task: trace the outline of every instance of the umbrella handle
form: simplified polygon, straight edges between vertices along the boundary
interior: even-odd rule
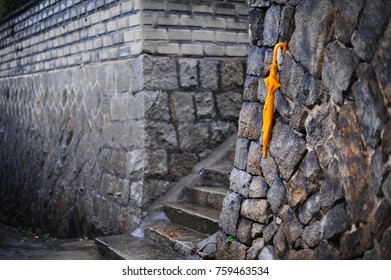
[[[275,48],[274,46],[273,56],[272,65],[275,64],[277,64],[277,52],[279,47],[281,47],[283,52],[286,51],[286,47],[287,48],[285,43],[279,42],[281,43],[276,44]]]

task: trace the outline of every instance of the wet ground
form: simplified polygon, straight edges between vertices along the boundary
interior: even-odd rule
[[[74,239],[57,239],[42,235],[27,233],[0,223],[0,260],[96,260],[101,259],[96,246],[94,240]]]

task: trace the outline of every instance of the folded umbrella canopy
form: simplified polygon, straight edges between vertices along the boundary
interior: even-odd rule
[[[268,93],[265,102],[263,114],[263,157],[266,157],[266,152],[270,137],[274,110],[274,94],[276,90],[280,87],[280,84],[277,77],[277,52],[279,47],[282,47],[283,51],[285,51],[287,46],[283,43],[278,43],[274,48],[272,64],[271,63],[270,75],[266,78],[264,80]]]

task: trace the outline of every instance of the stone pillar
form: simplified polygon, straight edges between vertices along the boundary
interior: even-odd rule
[[[229,258],[255,259],[391,259],[391,237],[391,173],[390,127],[391,115],[391,58],[389,54],[391,43],[390,2],[385,0],[367,1],[336,1],[294,0],[256,1],[250,0],[249,25],[251,44],[244,93],[244,100],[240,114],[235,163],[231,176],[230,192],[225,199],[220,221],[221,230],[217,238],[217,247],[224,248],[232,253]],[[266,159],[261,157],[262,139],[262,110],[267,92],[263,80],[268,75],[273,47],[279,41],[286,42],[288,49],[279,65],[279,76],[281,87],[276,93],[273,129]],[[229,234],[236,240],[229,245],[224,241]],[[217,250],[216,258],[227,258],[221,250]]]

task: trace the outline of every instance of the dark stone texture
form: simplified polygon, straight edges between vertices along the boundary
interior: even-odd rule
[[[340,248],[341,258],[346,259],[353,259],[358,257],[362,255],[366,251],[373,247],[372,237],[371,234],[371,230],[369,226],[364,227],[360,227],[355,231],[346,235],[342,236],[340,240]]]
[[[279,177],[276,177],[272,185],[267,194],[267,200],[273,213],[277,213],[278,212],[286,197],[286,191],[284,186]]]
[[[391,152],[391,118],[386,124],[384,127],[382,135],[382,143],[383,143],[382,147],[382,151],[384,155],[389,155]]]
[[[197,70],[198,63],[196,59],[189,59],[185,58],[187,59],[179,59],[179,63],[180,85],[181,87],[188,88],[198,86],[198,68]]]
[[[249,75],[258,77],[266,75],[263,64],[259,63],[260,61],[264,61],[265,53],[265,49],[250,45],[248,58],[247,63],[247,74]]]
[[[244,197],[247,198],[249,193],[249,187],[251,183],[252,177],[251,175],[243,171],[234,168],[231,173],[230,178],[230,189],[235,192],[238,193]]]
[[[252,140],[258,140],[261,134],[262,124],[262,119],[263,107],[259,103],[251,102],[243,102],[242,108],[240,112],[239,121],[238,136],[241,138],[246,138]]]
[[[228,61],[223,61],[221,64],[221,88],[224,89],[229,89],[236,88],[244,85],[244,79],[243,64],[239,61],[234,62]]]
[[[252,228],[251,237],[254,239],[261,237],[262,237],[263,231],[265,227],[265,225],[257,223],[254,223]]]
[[[196,108],[196,114],[198,119],[204,119],[209,120],[215,117],[216,117],[216,112],[214,102],[215,104],[213,93],[211,92],[197,92],[193,94],[195,95],[194,96]]]
[[[279,227],[276,223],[274,219],[273,221],[266,226],[263,231],[263,238],[264,240],[267,244],[271,242],[275,234],[279,228]]]
[[[372,148],[376,148],[380,140],[380,131],[386,119],[386,112],[380,89],[373,72],[371,68],[368,64],[363,63],[360,66],[358,71],[359,79],[353,86],[352,91],[360,116],[361,128],[365,137],[366,141]]]
[[[316,249],[315,248],[316,258],[318,260],[334,260],[338,259],[338,255],[336,252],[335,248],[334,248],[326,241],[322,241]]]
[[[313,182],[315,182],[319,179],[320,179],[322,172],[318,159],[315,152],[311,151],[307,153],[302,162],[300,165],[300,170],[302,170],[305,178]]]
[[[230,243],[226,243],[226,240],[228,236],[220,231],[219,231],[216,236],[216,249],[215,258],[219,260],[245,260],[246,258],[246,252],[248,248],[248,247],[235,240]]]
[[[281,16],[279,26],[279,38],[280,36],[282,42],[289,42],[294,30],[294,19],[295,11],[294,7],[287,5],[289,6],[284,6],[281,11]]]
[[[246,171],[247,172],[253,175],[261,175],[260,159],[262,155],[262,151],[261,146],[259,143],[252,141],[249,148],[248,154],[248,158],[247,162]]]
[[[242,200],[241,196],[233,192],[229,191],[225,198],[224,199],[223,203],[222,212],[220,215],[219,222],[219,226],[228,234],[232,236],[236,236],[237,227],[239,216],[240,208]]]
[[[385,173],[386,169],[385,164],[385,159],[382,152],[382,148],[380,147],[379,146],[372,157],[370,168],[370,170],[369,183],[371,187],[373,192],[378,195],[380,194],[381,188]]]
[[[250,185],[249,190],[249,197],[252,198],[266,198],[268,190],[268,186],[265,179],[261,176],[254,176]]]
[[[381,241],[383,234],[391,225],[391,208],[384,199],[379,205],[375,211],[372,226],[372,231],[374,234],[374,236],[377,241]]]
[[[274,160],[271,156],[267,156],[266,158],[261,157],[261,165],[262,171],[264,175],[266,181],[269,186],[272,186],[275,180],[278,176],[279,172],[276,164]]]
[[[307,107],[311,107],[319,103],[328,97],[324,94],[324,89],[320,81],[318,80],[312,75],[300,64],[296,62],[290,56],[285,54],[284,59],[281,65],[280,70],[280,81],[281,85],[280,89],[283,94],[291,100],[296,101],[297,100],[301,103]]]
[[[253,260],[257,259],[259,254],[261,251],[265,246],[265,240],[264,242],[263,238],[257,238],[252,242],[252,246],[248,249],[246,259],[249,260]]]
[[[389,21],[387,28],[384,34],[382,39],[379,41],[378,48],[375,54],[371,64],[374,72],[375,72],[377,79],[384,96],[387,98],[389,105],[391,102],[391,66],[390,68],[391,62],[391,55],[389,51],[391,48],[391,21]]]
[[[247,102],[257,102],[258,83],[259,79],[258,77],[251,76],[247,76],[245,81],[243,93],[243,100]]]
[[[244,199],[242,203],[240,212],[241,216],[242,216],[256,222],[262,223],[266,223],[268,219],[268,217],[270,213],[270,208],[268,203],[267,200],[263,199]]]
[[[313,223],[304,228],[302,236],[303,243],[304,241],[309,247],[313,248],[319,245],[319,244],[321,240],[320,223],[321,222],[317,221]]]
[[[256,46],[257,45],[261,45],[262,41],[263,32],[264,26],[265,11],[262,9],[251,9],[250,7],[249,12],[249,36],[252,44]]]
[[[299,220],[304,224],[308,224],[314,216],[318,215],[317,214],[320,210],[320,196],[318,192],[310,197],[300,209],[298,215]]]
[[[279,89],[275,93],[275,108],[280,114],[283,117],[287,120],[290,120],[290,116],[292,111],[291,107],[289,103]]]
[[[307,118],[308,114],[306,107],[304,107],[301,103],[297,102],[296,102],[291,110],[289,121],[290,126],[297,131],[302,132],[306,131],[305,130],[305,122]]]
[[[337,9],[337,12],[335,16],[334,30],[335,34],[339,41],[346,45],[351,45],[351,37],[355,28],[358,22],[359,14],[365,1],[365,0],[350,1],[340,0],[336,0],[335,5]]]
[[[226,92],[220,92],[216,94],[217,107],[220,117],[224,120],[236,120],[239,115],[239,113],[241,109],[242,98],[242,94],[241,92],[231,91],[233,92],[230,91]]]
[[[218,73],[218,63],[217,61],[209,60],[201,60],[199,63],[200,79],[201,87],[204,89],[210,90],[214,90],[218,89],[218,81],[219,75],[215,74]]]
[[[376,45],[382,32],[387,24],[391,10],[391,2],[382,0],[373,0],[371,1],[366,1],[364,7],[362,14],[360,18],[359,24],[356,30],[353,34],[351,39],[354,50],[356,53],[362,60],[367,61],[371,58],[376,50]]]
[[[302,204],[307,198],[309,194],[309,191],[303,175],[300,171],[295,173],[295,174],[291,179],[288,184],[287,192],[288,202],[291,207],[294,208],[297,206]]]
[[[249,7],[255,7],[260,8],[269,7],[270,5],[270,0],[247,0],[247,5],[248,3]]]
[[[239,138],[236,143],[235,155],[234,166],[239,169],[241,170],[245,170],[246,168],[248,156],[249,139],[248,141],[248,139],[240,138]]]
[[[251,235],[253,222],[249,220],[242,218],[241,218],[238,225],[237,234],[237,238],[240,242],[245,244],[251,246],[253,239],[252,241]]]
[[[287,260],[315,260],[316,258],[316,252],[310,249],[302,249],[304,250],[296,251],[292,250],[288,252],[285,258]]]
[[[333,4],[328,0],[324,1],[304,1],[299,4],[296,9],[295,22],[295,29],[290,42],[290,50],[297,61],[298,61],[316,77],[320,77],[321,73],[321,68],[324,54],[323,49],[326,45],[331,35],[331,27],[334,10]]]
[[[338,180],[340,177],[338,168],[338,164],[334,159],[329,167],[330,168],[326,171],[325,180],[321,184],[319,194],[319,199],[322,209],[328,210],[339,200],[344,197],[343,189],[340,180]]]
[[[334,101],[338,104],[342,104],[343,98],[342,93],[347,90],[351,81],[353,73],[357,67],[360,59],[356,56],[351,48],[347,48],[337,41],[334,42],[329,44],[327,47],[326,55],[322,73],[322,81],[324,85],[328,88]]]
[[[169,176],[175,178],[179,178],[188,175],[189,172],[198,161],[198,159],[196,155],[192,153],[182,152],[178,153],[171,153],[169,157],[169,163],[168,168],[169,168],[168,172]]]
[[[326,215],[322,218],[321,223],[321,235],[323,239],[328,239],[349,229],[350,225],[350,220],[346,212],[346,203],[342,203],[337,205],[328,211]]]
[[[305,141],[296,134],[291,127],[279,121],[277,121],[273,129],[269,147],[269,151],[279,168],[281,176],[287,181],[288,181],[292,174],[296,166],[301,160],[306,149]]]
[[[384,194],[386,200],[391,207],[391,173],[389,173],[389,174],[385,180],[382,187],[382,190]]]
[[[281,8],[277,5],[272,5],[266,12],[266,13],[264,21],[263,40],[263,44],[264,46],[273,47],[277,42],[278,38],[278,34]]]
[[[302,234],[302,225],[299,221],[297,217],[296,212],[292,210],[289,206],[285,205],[282,209],[280,213],[281,221],[282,219],[282,223],[281,225],[287,239],[289,245],[292,246],[295,242]]]
[[[279,260],[279,258],[275,249],[274,246],[269,245],[265,247],[264,247],[260,253],[258,259],[261,260]]]
[[[284,234],[283,230],[280,228],[275,235],[273,239],[273,244],[279,257],[283,257],[286,253],[288,249],[288,244]]]

